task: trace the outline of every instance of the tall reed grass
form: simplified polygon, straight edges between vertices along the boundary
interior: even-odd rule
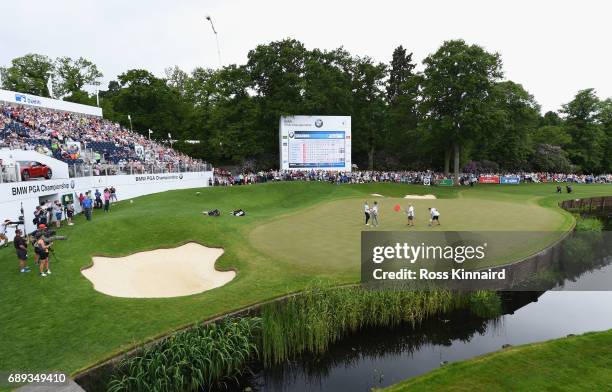
[[[109,392],[132,391],[192,391],[207,390],[213,387],[217,387],[243,374],[247,367],[247,362],[258,357],[258,348],[261,324],[261,319],[254,317],[237,319],[229,319],[217,324],[201,325],[180,333],[144,349],[137,355],[122,361],[111,378],[108,388]]]
[[[261,313],[262,323],[262,358],[266,366],[281,362],[302,353],[311,353],[318,354],[327,350],[329,344],[338,340],[347,333],[368,326],[393,326],[403,322],[410,323],[414,326],[426,318],[455,308],[477,306],[484,313],[484,308],[490,313],[495,306],[501,307],[501,302],[495,293],[487,292],[460,294],[443,291],[368,290],[360,287],[330,288],[314,286],[300,295],[289,298],[285,303],[272,303],[264,306]]]

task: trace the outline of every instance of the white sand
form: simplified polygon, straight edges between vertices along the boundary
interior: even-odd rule
[[[375,193],[372,193],[371,196],[378,197],[384,197],[383,195]]]
[[[407,195],[403,198],[408,199],[436,199],[436,196],[431,194],[426,194],[428,195]]]
[[[216,261],[223,253],[223,249],[209,248],[196,243],[188,243],[177,248],[156,250],[143,252],[119,258],[93,257],[93,267],[82,270],[82,274],[93,283],[95,290],[111,296],[135,298],[157,298],[183,296],[195,294],[225,285],[233,279],[236,275],[234,271],[221,272],[216,270],[214,266]]]

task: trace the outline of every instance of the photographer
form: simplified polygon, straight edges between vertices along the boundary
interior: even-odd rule
[[[0,244],[0,246],[8,247],[8,239],[6,235],[7,227],[11,222],[11,220],[6,218],[2,224],[0,224],[0,238],[3,242],[3,244]]]
[[[15,229],[15,237],[13,241],[16,251],[17,257],[19,261],[19,266],[21,274],[22,273],[30,272],[31,270],[27,265],[27,241],[21,235],[22,233],[20,229]]]

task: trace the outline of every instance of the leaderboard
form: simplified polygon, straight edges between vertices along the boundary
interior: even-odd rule
[[[288,136],[288,168],[345,168],[346,152],[345,131],[291,131]]]
[[[280,167],[284,170],[308,170],[313,169],[343,171],[351,171],[351,116],[288,116],[281,118],[279,130],[280,138]]]

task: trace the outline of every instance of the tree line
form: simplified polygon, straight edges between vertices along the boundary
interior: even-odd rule
[[[164,77],[158,77],[144,69],[131,69],[119,75],[98,96],[105,117],[129,126],[128,114],[135,130],[146,134],[151,128],[154,137],[164,140],[171,132],[176,148],[219,165],[238,164],[255,168],[268,168],[278,166],[278,129],[280,116],[293,114],[314,115],[351,115],[353,160],[359,168],[458,171],[505,171],[526,170],[589,173],[612,173],[612,98],[600,99],[592,88],[582,90],[556,112],[550,111],[542,115],[537,101],[521,84],[504,79],[501,54],[488,52],[480,46],[459,40],[448,40],[422,61],[422,71],[418,72],[413,55],[400,45],[395,49],[388,64],[374,61],[371,57],[353,55],[342,48],[332,50],[308,49],[298,40],[286,39],[258,46],[249,51],[247,63],[241,65],[233,64],[217,69],[196,68],[188,73],[175,66],[166,70]],[[51,85],[55,97],[74,102],[96,105],[98,97],[83,90],[88,85],[98,85],[102,74],[91,61],[81,58],[74,60],[66,57],[53,60],[40,54],[29,54],[12,60],[9,66],[0,68],[2,88],[49,97]],[[196,145],[185,141],[201,141]]]

